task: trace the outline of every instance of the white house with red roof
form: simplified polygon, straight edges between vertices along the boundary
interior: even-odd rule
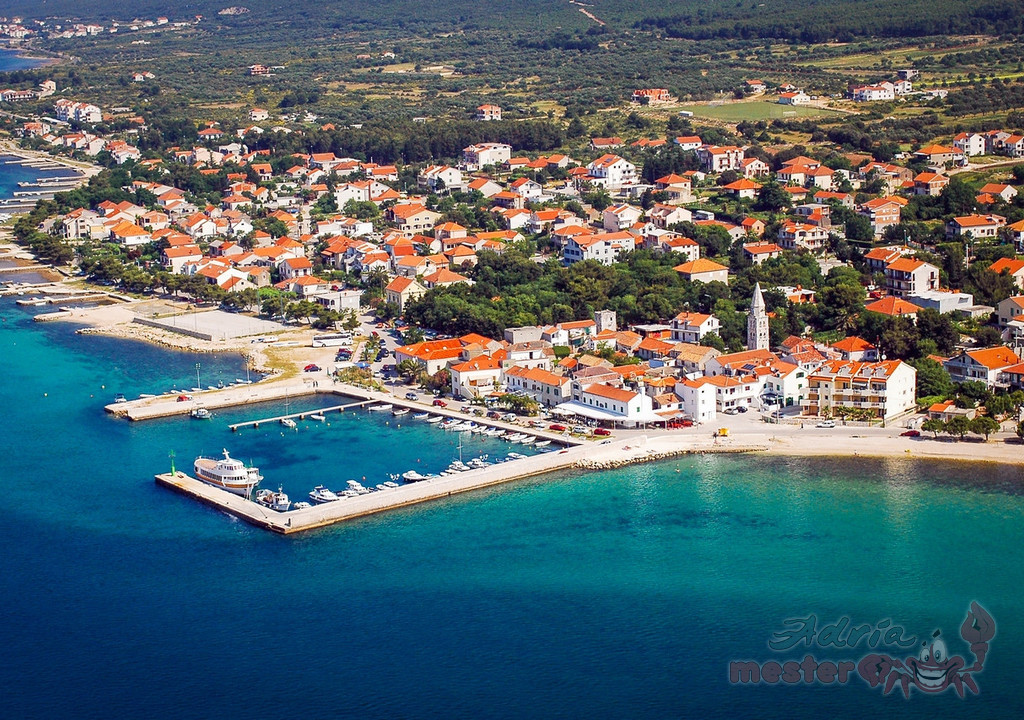
[[[973,132],[961,132],[953,138],[953,146],[960,150],[966,157],[984,155],[986,152],[986,140],[984,134]]]
[[[779,245],[788,250],[793,250],[800,248],[811,250],[818,250],[825,246],[829,233],[827,229],[817,226],[796,222],[788,221],[783,223],[778,232]]]
[[[441,267],[431,273],[423,277],[423,282],[428,289],[432,289],[438,287],[445,287],[458,284],[473,284],[468,278],[445,267]]]
[[[973,215],[955,217],[946,224],[946,237],[960,237],[969,234],[973,239],[992,238],[997,237],[1000,229],[1006,225],[1006,218],[1002,216],[993,214],[982,215],[972,214]]]
[[[989,270],[998,274],[1005,272],[1011,276],[1018,288],[1024,289],[1024,260],[1013,258],[1001,258],[989,265]]]
[[[1006,369],[1021,362],[1020,356],[1007,346],[998,346],[984,349],[964,350],[946,360],[943,364],[954,382],[982,381],[991,389],[1008,384],[1008,380],[1004,375]]]
[[[808,376],[808,390],[806,398],[801,404],[806,414],[817,416],[830,414],[837,408],[867,409],[873,412],[875,417],[887,420],[916,409],[916,369],[900,360],[876,362],[859,362],[836,360],[825,363]]]
[[[573,390],[573,400],[559,405],[558,409],[588,418],[615,424],[634,425],[650,422],[660,422],[664,419],[654,413],[652,398],[643,392],[630,390],[601,383],[582,385],[574,383]]]
[[[502,110],[500,106],[492,104],[483,104],[476,109],[476,119],[479,121],[500,121],[502,118]]]
[[[511,145],[500,143],[485,142],[471,145],[463,149],[463,163],[468,170],[477,170],[489,165],[497,166],[508,161],[511,157]]]
[[[692,282],[722,282],[728,284],[728,267],[705,258],[700,258],[680,264],[672,268],[685,279]]]
[[[885,267],[886,287],[890,294],[898,298],[919,294],[923,291],[939,289],[939,269],[931,264],[911,257],[900,257]]]
[[[417,183],[419,187],[435,192],[440,188],[446,190],[461,190],[464,185],[462,170],[446,165],[429,165],[418,174]]]
[[[172,246],[165,248],[161,251],[161,257],[163,266],[170,272],[174,274],[182,274],[184,267],[187,263],[197,263],[202,260],[203,256],[201,249],[196,245],[191,244],[180,246]]]
[[[610,265],[615,262],[620,253],[635,250],[636,238],[628,232],[620,231],[607,233],[574,235],[566,239],[563,251],[563,258],[568,265],[585,260],[595,260],[604,265]]]
[[[587,165],[587,179],[593,183],[604,187],[610,190],[615,190],[622,187],[636,184],[638,179],[636,165],[615,154],[605,154],[593,161]]]
[[[501,361],[488,354],[481,354],[467,360],[453,364],[449,368],[451,379],[453,396],[468,399],[488,395],[500,387],[503,375],[503,367]]]
[[[781,246],[776,243],[762,241],[752,243],[745,243],[743,246],[744,255],[755,265],[759,265],[769,259],[780,257],[784,250]]]
[[[603,226],[607,233],[615,233],[629,229],[639,220],[643,213],[641,209],[629,204],[621,203],[608,206],[602,213]]]
[[[507,391],[511,393],[525,395],[532,398],[546,407],[552,407],[572,399],[572,382],[570,378],[541,368],[528,368],[517,366],[513,366],[505,369],[503,379]]]
[[[697,149],[697,156],[706,170],[713,173],[718,173],[728,170],[740,170],[744,159],[744,151],[742,147],[731,146],[704,145]]]
[[[404,313],[407,303],[416,298],[422,296],[428,290],[413,278],[403,276],[394,278],[385,289],[385,301],[398,307],[399,314]]]
[[[671,322],[671,338],[673,342],[683,342],[698,345],[705,336],[711,333],[718,333],[721,327],[720,322],[714,315],[685,311],[676,315]]]
[[[308,258],[304,257],[297,258],[293,257],[285,257],[278,263],[277,268],[281,275],[282,279],[289,280],[310,275],[312,275],[312,264]]]

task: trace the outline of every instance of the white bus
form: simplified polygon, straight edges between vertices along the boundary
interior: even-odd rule
[[[352,342],[352,334],[345,332],[340,333],[335,333],[314,335],[312,339],[312,347],[332,347],[349,346]]]

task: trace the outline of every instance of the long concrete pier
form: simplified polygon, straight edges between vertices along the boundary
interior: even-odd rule
[[[156,483],[190,497],[261,528],[285,535],[328,526],[349,520],[416,504],[437,500],[517,480],[575,467],[609,467],[688,454],[752,452],[767,450],[768,438],[749,436],[742,439],[721,438],[716,440],[688,435],[650,437],[642,436],[612,442],[606,445],[567,448],[557,452],[541,454],[480,469],[400,486],[391,489],[281,513],[200,481],[181,472],[155,475]]]
[[[241,428],[250,427],[258,428],[262,424],[278,422],[287,419],[303,419],[314,414],[323,414],[335,412],[343,412],[347,409],[356,407],[360,407],[372,404],[376,401],[370,400],[364,400],[355,402],[299,412],[250,421],[246,421],[229,425],[230,430],[234,432]]]
[[[188,414],[198,404],[210,409],[236,406],[259,402],[290,399],[317,393],[310,383],[299,380],[228,386],[222,389],[198,391],[183,389],[178,393],[174,393],[120,403],[112,403],[105,406],[105,410],[113,415],[135,421],[154,419]],[[191,396],[195,402],[179,402],[178,397],[182,395]]]

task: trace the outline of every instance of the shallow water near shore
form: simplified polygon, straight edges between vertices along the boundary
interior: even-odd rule
[[[152,475],[169,469],[168,452],[186,470],[196,454],[229,451],[260,466],[270,487],[282,483],[294,499],[320,481],[337,487],[350,478],[379,482],[389,473],[448,462],[458,438],[403,416],[328,416],[330,424],[301,422],[297,433],[275,424],[231,434],[226,423],[335,404],[318,397],[221,411],[209,422],[180,418],[138,423],[112,419],[101,410],[117,391],[129,396],[195,385],[195,363],[200,362],[203,386],[244,376],[242,357],[174,353],[149,345],[72,332],[66,324],[32,324],[33,312],[0,299],[0,346],[4,359],[5,434],[0,435],[0,475],[8,514],[0,528],[0,588],[7,606],[0,671],[11,717],[509,717],[664,717],[861,718],[869,715],[970,718],[1017,716],[1024,706],[1020,682],[1024,511],[1019,468],[935,461],[711,456],[533,479],[286,538],[263,532],[155,486]],[[730,660],[859,659],[867,648],[771,651],[766,643],[786,619],[815,614],[822,624],[848,614],[856,625],[890,619],[921,639],[940,628],[951,653],[970,656],[958,630],[971,600],[981,602],[998,624],[976,696],[961,700],[953,694],[884,697],[856,677],[848,685],[734,686],[727,681]],[[465,456],[506,449],[493,441],[465,438]],[[890,653],[899,658],[918,654],[915,647]]]

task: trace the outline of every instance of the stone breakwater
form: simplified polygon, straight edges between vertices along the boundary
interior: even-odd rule
[[[717,454],[763,452],[770,450],[767,439],[751,438],[738,441],[711,441],[690,436],[676,437],[669,436],[653,436],[644,443],[636,447],[624,446],[616,456],[604,458],[581,458],[573,463],[574,468],[589,470],[600,470],[615,469],[638,463],[659,461],[693,454]],[[675,446],[664,447],[666,444]]]

